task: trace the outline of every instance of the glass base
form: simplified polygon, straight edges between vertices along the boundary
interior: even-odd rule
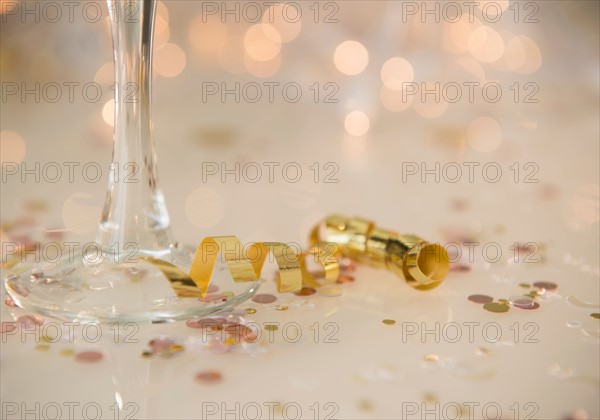
[[[140,253],[130,262],[120,261],[108,254],[90,256],[80,254],[66,258],[54,264],[24,264],[14,267],[5,278],[5,289],[20,307],[64,320],[89,322],[132,321],[145,321],[162,322],[208,315],[236,305],[252,297],[260,285],[260,281],[238,283],[234,282],[225,264],[215,266],[207,296],[201,297],[198,289],[188,287],[187,293],[176,293],[169,279],[146,257],[157,258],[169,262],[187,274],[192,261],[193,253],[183,247],[173,246],[164,252]]]

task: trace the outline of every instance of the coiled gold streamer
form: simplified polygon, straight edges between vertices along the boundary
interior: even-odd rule
[[[257,281],[260,277],[261,272],[268,255],[272,253],[279,268],[279,275],[277,279],[277,288],[280,293],[299,291],[303,284],[318,285],[317,280],[307,271],[305,260],[307,256],[313,255],[318,263],[322,265],[325,271],[325,283],[335,282],[339,274],[339,265],[336,257],[338,248],[336,244],[320,243],[314,245],[309,251],[297,255],[290,246],[283,243],[275,242],[258,242],[251,245],[245,250],[242,243],[234,236],[222,236],[218,237],[207,237],[203,239],[197,249],[188,274],[169,262],[154,257],[143,257],[142,259],[152,264],[161,271],[169,281],[173,289],[178,297],[203,297],[207,294],[211,279],[213,270],[219,256],[223,257],[235,282],[244,282]]]

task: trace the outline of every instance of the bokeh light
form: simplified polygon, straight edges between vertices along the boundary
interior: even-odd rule
[[[357,75],[364,71],[368,64],[369,60],[369,55],[367,49],[360,43],[356,41],[345,41],[336,48],[334,55],[334,62],[337,69],[342,73],[348,75]]]
[[[270,6],[263,15],[262,23],[265,24],[272,25],[277,30],[280,37],[280,42],[287,43],[292,41],[297,38],[302,28],[301,16],[303,12],[291,3],[278,3]]]
[[[258,24],[250,27],[246,32],[244,38],[244,47],[247,54],[256,61],[269,61],[274,59],[281,51],[281,37],[278,32],[273,26],[266,24]]]
[[[200,54],[216,52],[223,41],[227,38],[228,32],[227,25],[223,24],[217,16],[208,16],[199,15],[193,19],[189,27],[188,38],[191,46],[194,51]]]
[[[403,90],[405,83],[414,81],[414,71],[413,67],[409,61],[401,57],[393,57],[386,61],[382,67],[381,74],[381,80],[387,88],[394,90]]]
[[[105,123],[112,127],[114,126],[115,108],[115,103],[114,99],[109,99],[104,105],[102,109],[102,118]]]
[[[406,95],[403,91],[395,90],[390,89],[383,85],[380,91],[380,99],[383,106],[388,110],[394,112],[400,112],[404,111],[410,107],[413,101],[413,95]]]
[[[22,137],[17,133],[13,131],[0,131],[0,161],[3,166],[9,163],[19,164],[23,161],[26,155],[26,144]]]
[[[186,65],[186,56],[183,50],[178,45],[171,43],[167,43],[159,50],[155,51],[154,57],[154,70],[161,76],[169,78],[178,76],[184,69]]]
[[[496,61],[504,54],[504,41],[497,31],[487,26],[481,26],[472,32],[469,38],[468,48],[471,55],[478,60],[482,62],[489,63]]]
[[[370,125],[370,121],[368,116],[364,113],[360,111],[353,111],[346,115],[344,124],[346,131],[350,134],[354,136],[361,136],[368,132]]]

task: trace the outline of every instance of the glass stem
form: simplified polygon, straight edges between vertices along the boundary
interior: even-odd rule
[[[107,0],[112,30],[115,68],[115,99],[114,144],[112,164],[109,174],[109,186],[101,218],[97,242],[105,252],[125,258],[132,255],[134,251],[157,256],[167,251],[172,242],[169,217],[162,194],[158,187],[156,157],[151,132],[151,95],[153,28],[156,5],[156,0]]]

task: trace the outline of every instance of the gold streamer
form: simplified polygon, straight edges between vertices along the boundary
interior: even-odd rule
[[[291,247],[283,243],[275,242],[258,242],[249,246],[244,254],[244,248],[241,242],[234,236],[224,236],[220,237],[208,237],[202,240],[196,251],[188,275],[171,263],[156,258],[148,257],[141,258],[152,264],[162,272],[168,280],[178,297],[187,297],[206,296],[210,283],[213,270],[219,256],[223,257],[235,282],[249,282],[258,280],[267,257],[271,253],[274,257],[279,269],[279,274],[277,282],[278,291],[282,293],[296,291],[301,289],[303,276],[301,266],[298,257]],[[327,261],[330,266],[331,261]]]

